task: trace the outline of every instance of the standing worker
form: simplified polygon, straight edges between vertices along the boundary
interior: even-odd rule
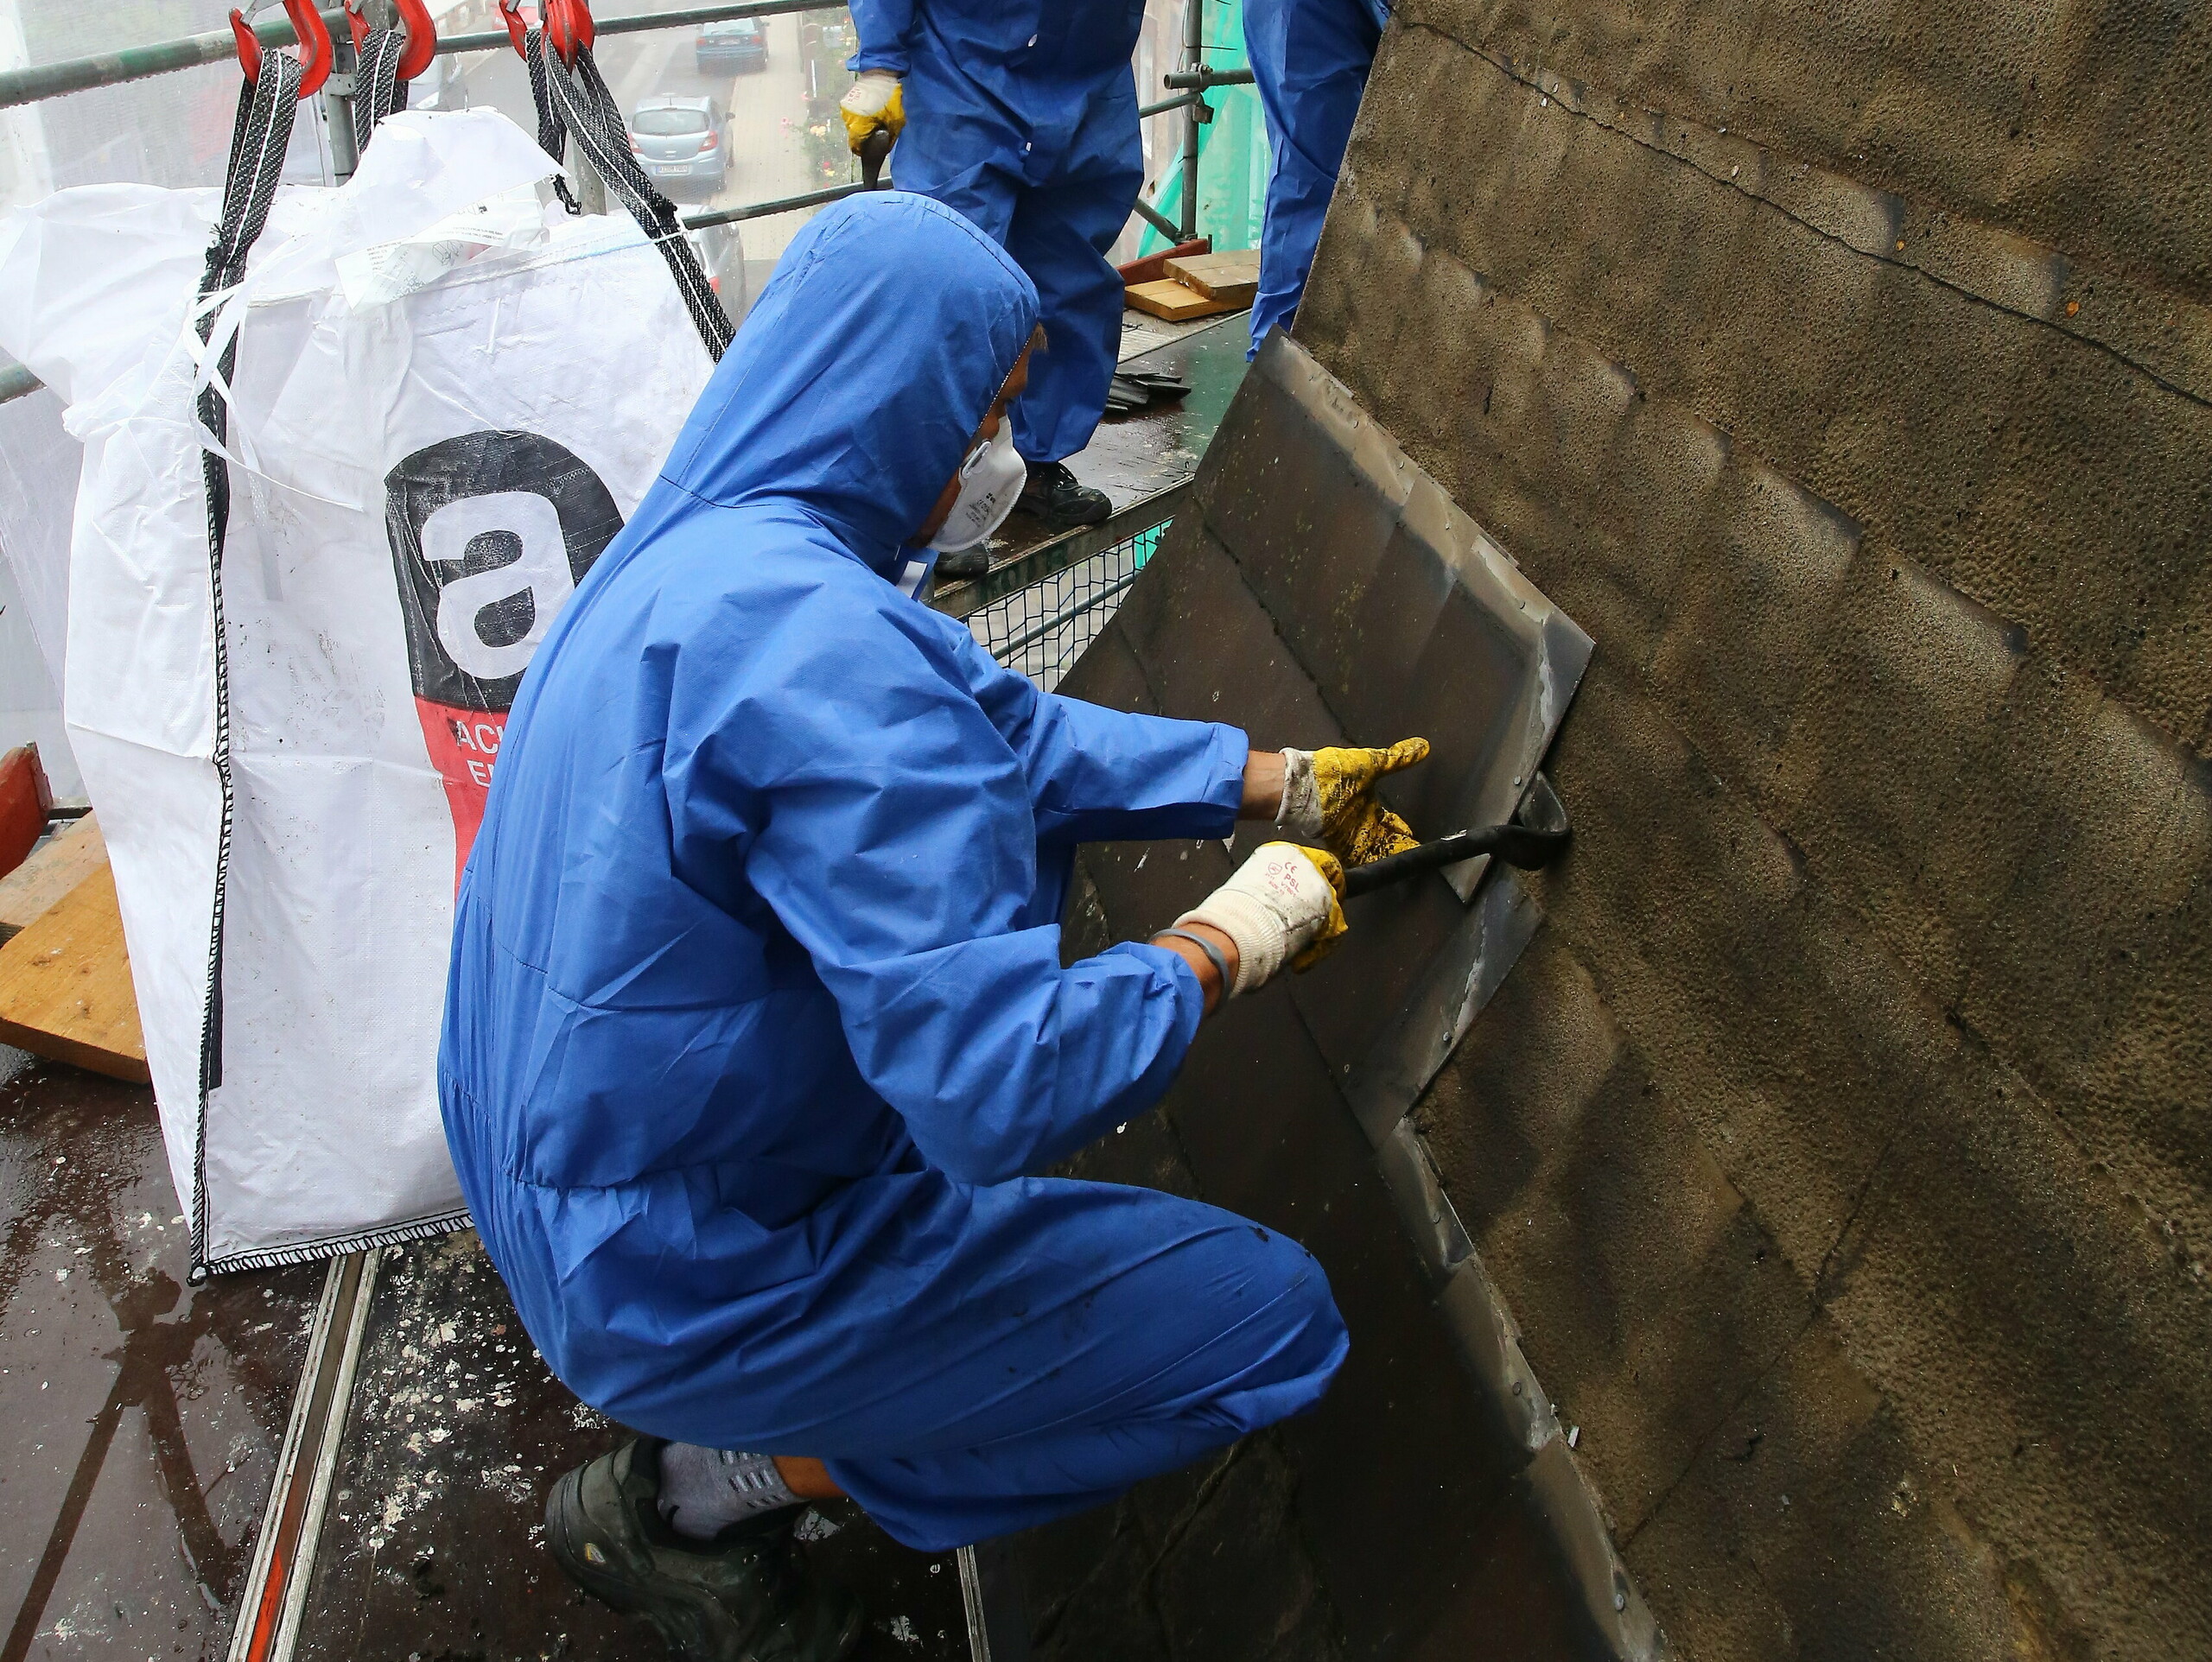
[[[1427,747],[1256,753],[1233,727],[1117,713],[1039,691],[894,586],[914,548],[987,531],[1019,487],[1003,414],[1023,390],[1039,307],[1033,287],[992,238],[934,200],[890,192],[846,200],[803,230],[721,363],[652,491],[555,620],[519,689],[458,901],[438,1081],[448,1137],[474,1221],[535,1344],[582,1400],[645,1435],[560,1478],[548,1507],[550,1550],[597,1597],[652,1618],[684,1658],[815,1662],[846,1655],[862,1628],[851,1599],[809,1578],[791,1542],[801,1501],[848,1494],[900,1542],[938,1552],[1084,1509],[1319,1400],[1347,1348],[1321,1268],[1297,1244],[1217,1208],[1147,1189],[1030,1176],[1153,1105],[1175,1074],[1204,1015],[1340,935],[1342,869],[1413,841],[1370,787]],[[1255,817],[1336,852],[1270,841],[1175,929],[1063,968],[1058,921],[1079,840],[1224,836]]]
[[[1105,256],[1128,221],[1143,185],[1141,143],[1131,59],[1143,16],[1143,0],[851,0],[860,48],[847,66],[860,73],[841,107],[854,152],[880,127],[896,139],[896,184],[949,205],[995,238],[1035,285],[1047,342],[1013,412],[1013,447],[1029,469],[1020,506],[1055,530],[1103,521],[1112,510],[1104,492],[1079,484],[1064,461],[1086,447],[1103,412],[1119,352],[1124,283]]]
[[[1387,0],[1246,0],[1243,16],[1248,58],[1262,104],[1273,157],[1265,208],[1259,282],[1250,319],[1251,352],[1255,352],[1271,327],[1292,326],[1381,35],[1389,14]]]

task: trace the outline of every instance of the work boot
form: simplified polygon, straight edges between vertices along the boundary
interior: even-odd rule
[[[1027,480],[1017,505],[1056,532],[1102,522],[1111,515],[1111,502],[1103,492],[1081,485],[1064,462],[1029,463]]]
[[[849,1654],[862,1636],[865,1611],[849,1594],[810,1578],[793,1533],[802,1507],[734,1525],[709,1541],[690,1540],[668,1526],[658,1511],[661,1438],[639,1438],[563,1475],[554,1487],[547,1511],[548,1542],[556,1561],[583,1590],[620,1611],[648,1617],[683,1662],[836,1662]]]

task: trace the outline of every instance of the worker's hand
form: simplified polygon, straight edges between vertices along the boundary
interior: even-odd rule
[[[1238,965],[1232,995],[1243,996],[1265,984],[1287,962],[1300,971],[1319,961],[1347,929],[1340,902],[1344,878],[1338,860],[1323,851],[1285,842],[1270,842],[1261,847],[1232,877],[1196,909],[1176,919],[1177,929],[1195,923],[1210,926],[1230,936],[1238,950]]]
[[[857,155],[868,137],[880,128],[886,130],[895,143],[905,124],[902,87],[899,77],[887,70],[867,70],[857,78],[841,101],[840,111],[849,137],[849,148]]]
[[[1411,738],[1385,748],[1330,747],[1311,752],[1286,749],[1282,805],[1276,824],[1293,836],[1322,842],[1348,866],[1359,866],[1419,845],[1408,823],[1374,796],[1373,787],[1381,777],[1427,759],[1430,749],[1426,739]]]

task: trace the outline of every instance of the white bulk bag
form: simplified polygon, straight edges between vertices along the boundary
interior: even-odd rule
[[[560,604],[645,493],[713,366],[661,257],[627,219],[569,217],[538,196],[552,164],[526,134],[493,111],[388,117],[346,186],[283,189],[238,290],[216,299],[213,350],[190,327],[219,193],[116,185],[64,191],[0,223],[0,341],[61,396],[85,456],[71,546],[63,711],[111,854],[168,1155],[203,1268],[246,1268],[427,1234],[466,1221],[441,1128],[434,1078],[456,873],[475,827],[513,686]],[[226,651],[218,658],[195,391],[234,327],[238,348],[227,401],[232,507],[221,579]],[[219,706],[226,711],[234,796],[225,880],[217,895],[224,815],[214,756]],[[219,986],[219,1082],[202,1089],[211,986]]]

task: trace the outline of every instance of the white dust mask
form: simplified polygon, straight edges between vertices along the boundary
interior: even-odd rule
[[[942,529],[927,546],[938,553],[958,552],[975,547],[991,535],[1010,514],[1027,480],[1027,465],[1013,447],[1010,422],[1001,419],[996,435],[973,450],[961,466],[957,498]]]

